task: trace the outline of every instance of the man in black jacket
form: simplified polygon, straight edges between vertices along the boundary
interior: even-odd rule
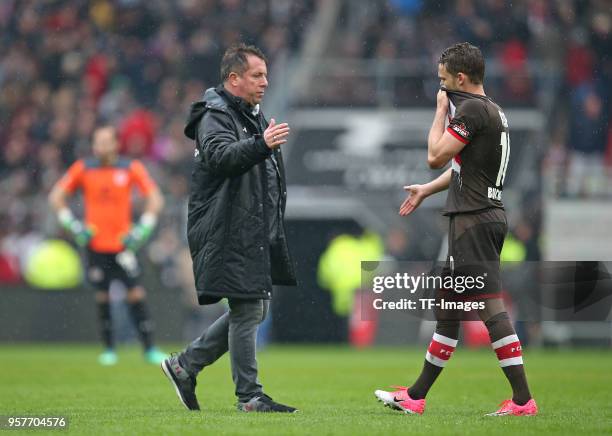
[[[286,189],[284,168],[279,146],[286,142],[290,129],[286,123],[277,124],[273,118],[267,122],[259,107],[268,84],[265,55],[255,47],[242,44],[227,49],[221,63],[222,85],[207,90],[202,101],[194,103],[184,133],[196,142],[188,217],[188,239],[199,302],[207,305],[227,297],[230,309],[181,353],[165,360],[161,367],[174,386],[181,401],[189,410],[200,410],[195,394],[196,376],[201,370],[229,351],[239,410],[263,412],[295,412],[295,408],[276,403],[264,393],[257,378],[256,339],[258,325],[266,318],[273,285],[296,285],[295,272],[288,248],[283,220],[286,201]]]

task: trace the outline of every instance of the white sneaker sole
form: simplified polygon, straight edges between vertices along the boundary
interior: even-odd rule
[[[383,403],[384,406],[396,410],[402,410],[400,406],[395,402],[395,398],[394,397],[390,392],[381,390],[376,390],[374,393],[378,401]]]
[[[374,393],[379,402],[382,402],[384,406],[398,411],[402,411],[407,414],[418,414],[410,409],[403,408],[400,403],[396,402],[394,396],[390,392],[381,390],[376,390]]]
[[[519,417],[523,416],[527,417],[532,416],[536,416],[537,414],[538,413],[533,413],[518,415],[513,415],[509,412],[504,413],[492,412],[494,413],[490,413],[483,415],[486,417],[493,417],[512,416],[519,416]]]
[[[409,409],[404,408],[400,405],[398,403],[397,408],[397,409],[402,411],[407,414],[413,414],[417,415],[419,414]]]
[[[170,372],[170,371],[166,366],[166,360],[162,361],[160,365],[163,372],[169,380],[174,388],[177,395],[182,404],[184,405],[187,410],[191,410],[186,403],[182,397],[180,393],[180,391]]]

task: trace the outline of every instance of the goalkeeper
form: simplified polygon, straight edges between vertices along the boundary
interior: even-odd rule
[[[163,197],[141,161],[119,157],[118,144],[115,128],[103,125],[95,130],[93,136],[93,157],[76,161],[56,184],[49,195],[49,200],[56,213],[61,226],[72,235],[78,245],[85,248],[87,253],[87,279],[94,289],[98,309],[102,338],[105,350],[98,358],[101,365],[114,365],[117,361],[113,338],[109,294],[110,282],[115,279],[123,282],[127,289],[127,299],[130,315],[137,329],[145,351],[145,360],[158,365],[166,356],[153,346],[152,325],[146,305],[144,288],[139,284],[140,268],[135,254],[153,232],[159,212],[163,206]],[[84,203],[84,221],[78,220],[67,206],[66,198],[77,190],[81,189]],[[146,198],[145,211],[136,223],[132,223],[131,197],[133,186]]]

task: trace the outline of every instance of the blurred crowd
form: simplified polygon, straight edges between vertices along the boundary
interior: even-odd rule
[[[193,145],[182,133],[186,113],[191,102],[199,100],[206,88],[217,84],[220,58],[226,48],[237,41],[256,44],[268,55],[272,65],[277,57],[297,53],[314,7],[314,1],[182,0],[173,1],[155,0],[2,0],[0,4],[0,201],[0,249],[22,259],[30,246],[55,229],[53,217],[49,217],[45,199],[49,189],[75,159],[90,154],[90,138],[96,123],[107,122],[118,126],[122,153],[142,159],[166,194],[166,214],[182,214],[187,193]],[[163,262],[164,254],[181,245],[182,229],[176,229],[184,220],[168,215],[161,223],[156,261]],[[0,262],[0,276],[10,274],[12,263],[3,258]]]
[[[352,7],[353,3],[347,1],[341,14],[335,38],[328,53],[329,57],[339,59],[371,59],[379,63],[389,61],[409,70],[419,78],[422,85],[432,74],[432,69],[443,49],[459,41],[468,41],[481,48],[487,60],[487,83],[496,87],[497,98],[506,104],[532,104],[537,95],[550,89],[539,82],[541,73],[554,80],[560,79],[564,85],[575,87],[588,80],[609,82],[612,74],[610,55],[611,12],[609,0],[521,0],[509,2],[502,0],[372,0],[357,8]],[[349,96],[354,99],[371,98],[360,89],[359,95]],[[405,64],[407,59],[418,63]],[[341,98],[337,93],[330,98]],[[411,94],[413,100],[419,96]]]

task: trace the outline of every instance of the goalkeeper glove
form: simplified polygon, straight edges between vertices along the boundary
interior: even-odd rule
[[[87,226],[82,222],[74,217],[71,211],[67,208],[62,208],[58,213],[58,219],[63,228],[72,234],[77,244],[81,247],[87,246],[94,233],[92,229]]]
[[[153,213],[144,213],[137,224],[133,225],[131,229],[123,239],[123,243],[125,248],[134,252],[141,248],[151,235],[156,224],[157,218]]]
[[[116,255],[116,262],[122,267],[129,277],[133,278],[139,276],[140,270],[137,259],[133,251],[128,249],[121,252]]]

